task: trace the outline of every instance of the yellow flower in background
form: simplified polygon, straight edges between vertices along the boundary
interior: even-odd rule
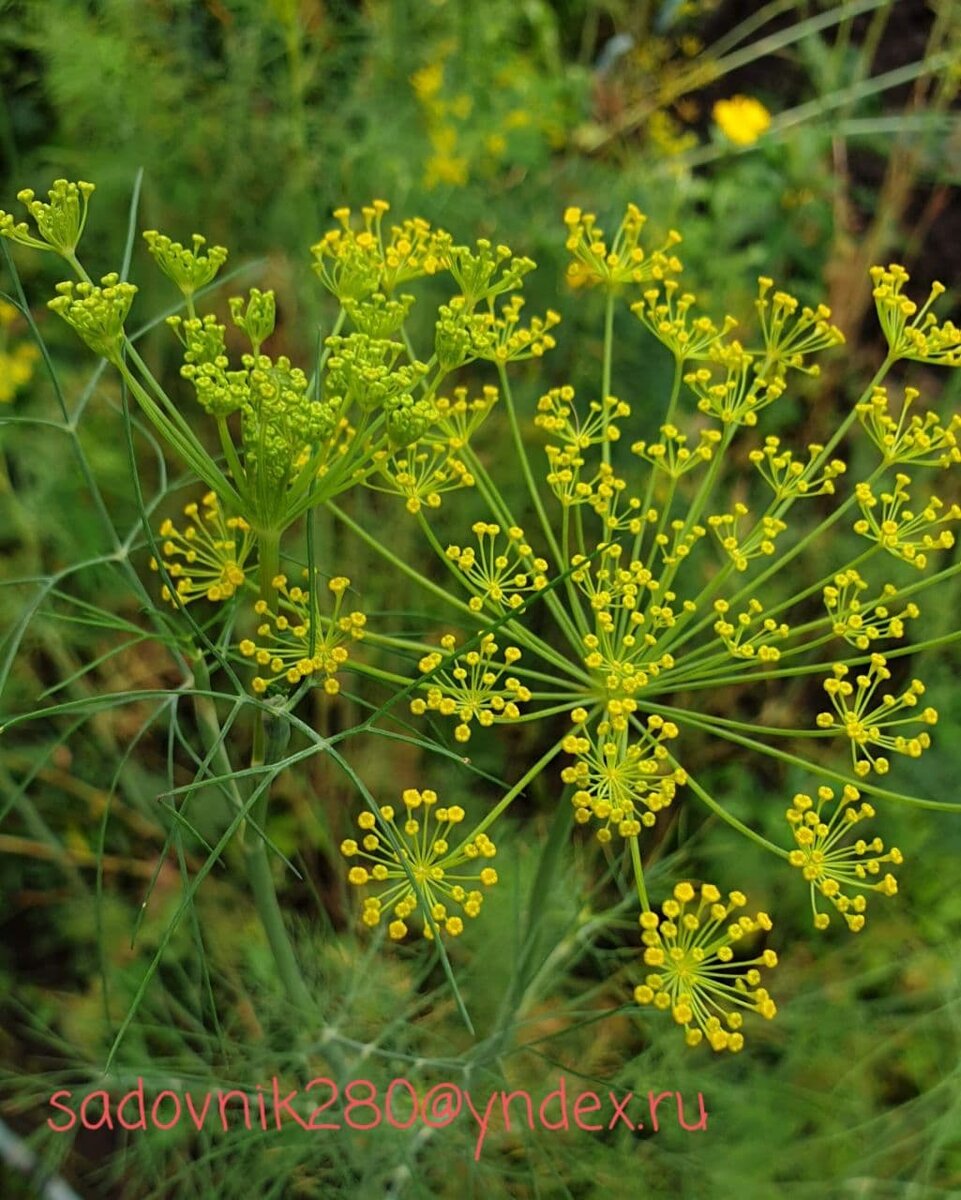
[[[444,67],[443,62],[434,62],[420,69],[413,74],[410,81],[417,97],[422,103],[426,103],[434,99],[439,93],[443,85],[444,77]]]
[[[19,311],[12,305],[4,301],[0,301],[0,404],[11,403],[20,389],[33,377],[35,364],[40,356],[38,347],[32,343],[21,343],[8,349],[6,345],[6,331],[19,317]]]
[[[33,378],[35,364],[39,357],[39,350],[32,344],[24,344],[16,347],[10,353],[0,353],[0,404],[13,402],[18,391]]]
[[[712,114],[716,123],[727,138],[738,145],[751,145],[769,128],[771,121],[771,114],[761,102],[751,97],[737,95],[728,99],[717,101],[713,107]]]
[[[458,147],[458,131],[455,125],[441,124],[431,130],[430,137],[434,152],[428,159],[425,166],[425,186],[430,189],[443,184],[458,187],[466,185],[469,177],[469,160],[462,154],[455,153]]]

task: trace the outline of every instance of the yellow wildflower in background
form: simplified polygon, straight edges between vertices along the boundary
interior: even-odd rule
[[[11,403],[20,389],[32,378],[35,364],[39,357],[39,349],[32,343],[22,343],[8,349],[6,343],[6,334],[8,329],[16,320],[19,314],[14,306],[4,301],[0,301],[0,403]]]
[[[741,95],[737,95],[731,98],[717,101],[713,107],[712,114],[716,123],[726,137],[738,145],[752,145],[771,125],[771,114],[762,103],[754,98]]]

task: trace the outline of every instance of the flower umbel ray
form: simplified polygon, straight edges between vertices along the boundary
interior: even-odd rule
[[[824,785],[818,789],[816,802],[807,794],[797,793],[785,816],[792,827],[797,848],[789,853],[789,863],[801,870],[810,887],[814,924],[817,929],[826,929],[830,922],[829,914],[818,910],[817,895],[825,897],[844,918],[850,930],[857,932],[864,927],[866,903],[864,891],[875,891],[890,897],[897,892],[897,881],[889,871],[880,878],[882,865],[899,865],[903,860],[901,852],[894,846],[886,854],[880,836],[868,841],[863,838],[848,842],[847,835],[854,826],[876,814],[868,802],[858,804],[861,795],[853,785],[846,785],[836,803],[834,790]],[[835,808],[829,819],[825,819],[826,811],[832,804]]]
[[[739,891],[731,892],[725,904],[717,887],[706,883],[697,890],[690,882],[676,884],[672,898],[663,903],[660,914],[648,910],[640,915],[645,965],[654,969],[634,991],[636,1003],[671,1011],[676,1022],[684,1027],[686,1044],[695,1046],[705,1039],[713,1050],[736,1052],[743,1048],[743,1011],[752,1011],[770,1020],[778,1010],[766,989],[760,985],[760,968],[777,966],[776,952],[767,948],[751,959],[734,962],[734,945],[753,934],[770,931],[773,925],[767,913],[736,917],[735,912],[746,905],[746,897]]]
[[[432,928],[423,911],[425,907],[439,928],[451,936],[459,936],[465,927],[461,914],[472,919],[480,913],[484,889],[497,883],[497,870],[484,863],[496,855],[496,846],[483,832],[450,851],[450,833],[466,819],[464,809],[458,805],[437,807],[438,795],[431,789],[406,789],[402,795],[405,816],[399,822],[393,806],[385,805],[379,808],[380,824],[390,830],[390,838],[378,831],[378,820],[370,810],[360,814],[357,821],[363,835],[359,842],[352,837],[341,843],[341,852],[349,859],[358,861],[347,874],[351,885],[380,889],[364,899],[362,919],[367,926],[376,926],[387,912],[394,914],[387,931],[392,939],[399,940],[407,935],[409,918],[420,909],[426,939],[433,939]]]
[[[240,652],[259,666],[269,670],[269,674],[256,676],[252,682],[253,691],[263,694],[273,682],[294,685],[314,675],[320,676],[327,695],[335,695],[341,689],[337,674],[348,661],[347,645],[364,637],[366,616],[358,611],[344,612],[344,598],[350,586],[350,580],[342,576],[328,580],[327,589],[335,599],[329,616],[320,614],[315,596],[316,588],[309,590],[296,585],[289,586],[287,577],[281,573],[271,581],[276,597],[272,608],[264,598],[256,602],[254,611],[262,619],[256,630],[257,642],[245,638],[239,645]]]
[[[819,729],[839,732],[849,738],[855,774],[866,777],[872,769],[879,774],[887,773],[890,765],[888,757],[875,751],[880,748],[917,759],[931,745],[931,737],[925,728],[906,737],[900,728],[910,725],[932,726],[938,722],[938,712],[930,705],[918,713],[912,712],[926,689],[920,680],[914,678],[900,696],[885,692],[877,699],[878,687],[892,678],[884,655],[873,653],[866,672],[858,673],[853,684],[848,680],[849,666],[839,663],[834,665],[832,676],[825,681],[824,688],[831,700],[835,713],[823,712],[816,717]]]
[[[444,635],[441,644],[445,653],[433,652],[423,657],[419,664],[421,672],[432,677],[432,682],[426,686],[426,698],[416,697],[410,704],[411,711],[417,716],[432,711],[458,719],[455,736],[460,743],[470,740],[473,721],[485,728],[499,721],[515,721],[520,715],[519,704],[531,700],[530,690],[515,677],[506,674],[509,667],[520,659],[521,651],[515,646],[505,646],[502,662],[497,659],[499,649],[491,632],[482,636],[476,648],[457,654],[455,635]],[[437,670],[446,660],[447,664],[443,670]]]
[[[163,599],[175,605],[183,605],[200,598],[215,601],[228,600],[247,579],[246,565],[253,543],[250,527],[242,517],[225,517],[216,494],[208,491],[202,499],[202,509],[194,502],[187,504],[183,510],[189,521],[181,533],[170,519],[164,521],[159,530],[164,569],[175,585],[174,593],[165,583],[160,591]],[[156,571],[161,567],[153,556],[150,561],[151,568]]]

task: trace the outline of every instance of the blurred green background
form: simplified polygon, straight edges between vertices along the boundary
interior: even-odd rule
[[[864,934],[812,936],[804,896],[776,865],[687,805],[657,850],[651,886],[700,869],[778,916],[777,1017],[730,1060],[689,1052],[669,1022],[640,1021],[622,1003],[637,950],[616,867],[583,838],[545,865],[559,788],[545,775],[514,810],[498,867],[505,884],[452,958],[478,1036],[463,1029],[440,969],[423,948],[383,947],[360,935],[336,849],[356,813],[350,782],[319,758],[279,781],[270,834],[302,872],[281,885],[305,969],[329,1016],[312,1043],[291,1050],[290,1025],[239,870],[214,869],[166,946],[165,931],[204,852],[156,798],[178,782],[194,735],[191,713],[134,700],[87,717],[26,724],[0,737],[0,1198],[51,1195],[52,1178],[84,1197],[720,1197],[961,1197],[961,822],[946,814],[886,809],[884,837],[906,853],[899,898],[875,904]],[[138,222],[184,240],[195,230],[229,247],[239,283],[276,289],[280,314],[276,347],[308,364],[327,311],[307,254],[339,205],[386,198],[397,216],[422,215],[463,238],[495,237],[539,263],[527,289],[531,310],[561,309],[559,349],[519,375],[526,404],[555,383],[591,381],[600,362],[599,301],[564,288],[563,210],[575,203],[614,228],[629,200],[648,214],[654,235],[679,227],[688,282],[707,309],[750,319],[758,273],[770,274],[807,302],[826,299],[848,343],[780,418],[800,443],[826,437],[884,352],[873,318],[868,265],[897,259],[923,292],[936,275],[956,302],[961,271],[961,5],[953,1],[716,3],[468,0],[0,0],[0,206],[61,176],[96,182],[84,260],[99,273],[120,263],[137,172],[144,171]],[[0,311],[0,615],[4,712],[180,683],[167,645],[139,636],[144,614],[105,545],[102,515],[70,449],[81,446],[117,530],[135,528],[137,507],[119,421],[120,388],[91,364],[42,306],[59,275],[47,256],[15,256],[74,421],[68,436],[43,424],[57,416],[53,386],[17,313]],[[703,1093],[710,1117],[706,1132],[496,1133],[475,1163],[472,1127],[327,1135],[49,1133],[46,1100],[57,1087],[95,1088],[118,1028],[160,946],[164,953],[111,1068],[110,1086],[251,1087],[275,1074],[460,1082],[481,1094],[506,1086],[545,1096],[562,1070],[582,1088]],[[409,770],[468,805],[486,805],[540,743],[529,733],[477,747],[473,773],[376,738],[351,742],[349,758],[376,796]],[[714,746],[695,753],[696,768],[735,816],[772,830],[801,779]],[[912,793],[955,800],[961,726],[956,653],[916,663],[942,716],[934,749],[899,780]],[[383,614],[417,607],[414,592],[331,527],[324,545]],[[643,396],[662,394],[667,368],[655,344],[626,319],[619,333],[618,387],[643,413]],[[761,101],[773,118],[762,138],[739,145],[713,119],[714,103],[741,93]],[[142,321],[170,305],[170,292],[137,246],[133,266]],[[186,500],[175,463],[168,482],[145,436],[136,445],[145,491],[169,490],[168,512]],[[305,713],[321,732],[351,727],[363,712],[349,696]],[[957,378],[920,369],[912,377],[942,414],[958,404]],[[174,381],[174,349],[162,326],[145,339],[151,365]],[[957,589],[926,615],[930,638],[957,624]],[[813,707],[814,683],[765,696],[768,705]],[[391,545],[413,561],[421,551],[415,529],[399,519]],[[213,791],[193,814],[208,837],[222,817]],[[497,455],[497,424],[485,432],[485,453]]]

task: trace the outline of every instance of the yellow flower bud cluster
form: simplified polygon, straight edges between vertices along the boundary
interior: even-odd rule
[[[739,1052],[743,1047],[743,1012],[754,1012],[766,1019],[775,1017],[777,1009],[766,988],[761,985],[761,969],[777,966],[777,955],[769,948],[750,958],[735,960],[735,945],[752,941],[772,930],[771,918],[762,911],[753,917],[733,915],[747,903],[744,893],[731,891],[725,904],[715,885],[683,882],[676,885],[672,896],[661,905],[661,914],[648,910],[640,915],[645,964],[652,972],[634,990],[635,1002],[671,1012],[676,1023],[684,1028],[686,1044],[693,1047],[704,1041],[716,1052]]]
[[[731,619],[729,602],[720,598],[714,602],[714,608],[719,617],[713,628],[732,656],[741,659],[756,659],[759,663],[774,664],[780,659],[781,651],[773,642],[790,637],[790,626],[784,622],[778,622],[771,616],[761,618],[764,611],[760,601],[752,597],[746,609]]]
[[[440,508],[443,493],[474,485],[475,478],[461,458],[452,453],[448,445],[436,439],[425,439],[394,453],[380,449],[371,456],[379,477],[365,481],[371,490],[382,491],[404,497],[406,510],[415,516],[425,505],[430,508]]]
[[[474,485],[476,479],[463,458],[464,450],[497,401],[497,388],[487,386],[479,396],[469,400],[466,387],[455,388],[450,397],[440,397],[434,402],[432,423],[410,444],[401,448],[376,450],[370,457],[377,472],[364,478],[365,485],[370,489],[401,496],[409,513],[416,514],[424,507],[439,508],[444,494]]]
[[[586,479],[581,472],[586,462],[585,454],[593,447],[616,442],[621,436],[618,422],[629,416],[631,411],[627,403],[611,395],[589,403],[586,415],[582,417],[573,406],[574,389],[567,385],[551,390],[540,398],[534,425],[560,440],[562,445],[548,444],[545,449],[549,466],[547,482],[563,505],[590,504],[603,516],[609,513],[612,501],[624,486],[605,462],[598,463]]]
[[[722,435],[716,429],[703,429],[699,431],[699,444],[691,449],[688,445],[688,436],[672,424],[665,424],[661,429],[662,441],[650,443],[642,440],[634,442],[631,447],[632,452],[669,477],[675,480],[700,465],[711,461]]]
[[[930,497],[923,508],[917,512],[911,508],[908,486],[911,482],[909,475],[898,473],[892,491],[876,496],[869,483],[863,482],[856,485],[855,494],[863,515],[854,525],[855,532],[874,541],[894,556],[922,570],[927,566],[929,552],[950,548],[954,545],[955,538],[952,531],[937,527],[961,519],[961,507],[956,502],[946,505],[936,496]]]
[[[74,182],[58,178],[49,190],[47,202],[39,200],[32,189],[23,189],[16,196],[32,218],[40,236],[34,236],[26,222],[17,222],[11,214],[0,209],[0,235],[29,248],[41,250],[52,250],[67,259],[75,253],[85,227],[90,197],[95,190],[95,184],[83,181]]]
[[[891,610],[889,603],[898,592],[893,584],[885,584],[880,595],[872,600],[861,600],[860,596],[870,586],[857,571],[851,568],[835,576],[833,583],[823,589],[824,604],[831,619],[833,633],[861,650],[866,650],[878,639],[905,637],[905,621],[916,619],[921,613],[916,603],[908,602],[897,613]]]
[[[648,717],[642,740],[631,740],[624,717],[633,711],[633,701],[611,701],[607,715],[591,731],[586,710],[576,709],[571,715],[578,729],[563,741],[563,751],[574,757],[575,762],[561,771],[562,782],[574,786],[572,798],[577,824],[587,824],[592,818],[600,823],[596,837],[602,843],[610,842],[615,831],[622,838],[636,837],[643,827],[654,826],[657,813],[670,805],[678,787],[686,783],[686,772],[671,765],[665,742],[678,736],[678,727],[655,714]]]
[[[807,362],[808,356],[841,344],[845,341],[842,331],[830,323],[831,311],[824,303],[814,309],[800,305],[796,298],[781,290],[773,290],[774,284],[772,278],[761,276],[759,280],[759,294],[756,304],[759,319],[760,331],[766,359],[784,369],[790,368],[814,375],[819,374],[819,366]]]
[[[388,934],[395,941],[407,936],[411,916],[420,911],[424,938],[434,938],[427,912],[441,931],[455,937],[464,932],[464,916],[472,920],[479,914],[483,901],[483,890],[497,883],[497,871],[487,863],[497,854],[495,844],[481,831],[453,848],[451,838],[466,816],[460,805],[440,806],[434,790],[409,788],[402,793],[403,810],[400,818],[392,805],[382,805],[376,814],[366,810],[357,818],[362,836],[343,840],[340,852],[353,863],[347,878],[353,886],[372,889],[363,902],[362,921],[373,928],[389,912]]]
[[[365,636],[366,616],[357,610],[345,611],[344,599],[351,583],[345,576],[328,580],[327,589],[335,599],[329,615],[321,614],[315,598],[317,588],[308,590],[296,585],[290,586],[286,575],[280,574],[271,581],[275,596],[273,605],[260,598],[253,609],[261,620],[256,631],[256,641],[247,637],[238,644],[241,654],[269,673],[253,678],[252,685],[255,692],[263,694],[272,683],[284,683],[291,686],[317,674],[327,695],[336,695],[341,688],[337,676],[348,661],[347,645]]]
[[[768,483],[778,501],[800,497],[811,497],[824,494],[831,495],[835,493],[835,480],[846,471],[846,465],[841,459],[834,459],[821,466],[820,459],[825,447],[818,444],[811,444],[807,447],[809,458],[806,464],[795,459],[791,451],[783,448],[779,437],[771,435],[765,438],[763,449],[754,449],[749,454],[749,459]]]
[[[706,357],[714,346],[727,337],[738,322],[728,315],[719,329],[707,315],[693,316],[692,310],[697,298],[690,292],[680,292],[680,282],[675,279],[666,279],[661,287],[650,287],[643,292],[643,300],[631,304],[631,310],[652,334],[671,351],[677,361],[681,363]]]
[[[671,590],[661,591],[659,582],[649,568],[638,559],[621,566],[622,548],[617,542],[604,547],[596,560],[573,555],[571,579],[587,599],[594,623],[594,630],[583,635],[583,662],[609,696],[622,699],[633,696],[664,672],[670,671],[675,664],[673,656],[658,649],[659,634],[677,624],[676,595]],[[685,601],[680,607],[683,612],[693,611],[693,602]]]
[[[120,360],[124,334],[124,324],[137,291],[135,286],[120,279],[115,272],[102,277],[100,285],[86,282],[74,283],[69,280],[56,285],[58,296],[48,302],[48,307],[60,316],[96,354],[117,364]]]
[[[180,532],[169,518],[159,527],[160,547],[165,573],[174,583],[174,592],[165,583],[161,589],[162,598],[176,606],[182,606],[201,598],[216,602],[227,600],[244,584],[247,577],[246,565],[253,543],[249,524],[241,516],[225,517],[218,498],[213,492],[207,492],[202,499],[202,508],[195,502],[188,503],[183,510],[190,522]],[[159,571],[160,565],[155,557],[150,557],[151,570]]]
[[[206,239],[199,234],[193,234],[189,248],[153,230],[143,233],[150,253],[160,269],[175,285],[185,297],[189,297],[213,281],[228,257],[228,250],[221,246],[211,246],[205,253],[202,248],[206,245]]]
[[[872,267],[873,295],[880,324],[888,342],[890,355],[895,359],[907,359],[930,364],[953,367],[961,366],[961,330],[951,321],[939,323],[931,308],[946,289],[938,280],[933,283],[927,300],[921,308],[902,291],[910,278],[904,267],[898,264],[890,264],[886,269],[880,266]]]
[[[475,250],[465,245],[450,246],[442,256],[443,265],[454,279],[468,308],[472,309],[481,302],[521,287],[523,279],[536,265],[529,257],[515,256],[509,247],[502,244],[494,245],[486,238],[477,241]]]
[[[410,710],[416,715],[434,712],[456,719],[455,738],[465,744],[470,738],[474,721],[482,727],[519,720],[520,704],[530,701],[531,691],[517,678],[506,673],[521,657],[521,651],[515,646],[505,646],[502,658],[498,659],[499,648],[490,632],[481,637],[477,648],[458,653],[454,635],[445,635],[441,640],[442,652],[432,652],[422,657],[418,666],[422,673],[430,676],[430,681],[424,685],[426,694],[411,701]]]
[[[710,361],[717,370],[704,365],[682,376],[697,398],[700,411],[717,419],[725,426],[735,425],[756,426],[759,412],[781,397],[786,387],[782,367],[769,359],[767,369],[762,370],[765,364],[736,341],[715,344],[710,351]]]
[[[543,357],[544,353],[556,346],[556,340],[550,332],[561,320],[558,312],[548,309],[544,317],[533,316],[528,326],[521,323],[522,310],[525,302],[522,296],[514,295],[495,313],[485,314],[486,327],[483,334],[475,340],[474,348],[475,357],[500,364]]]
[[[744,520],[750,512],[746,504],[737,501],[732,513],[708,516],[708,525],[715,534],[721,546],[738,571],[745,571],[750,561],[760,556],[770,557],[775,554],[777,537],[787,529],[785,521],[767,514],[762,515],[747,532],[741,533]]]
[[[861,423],[882,454],[885,465],[906,464],[946,468],[961,461],[961,447],[958,443],[958,433],[961,428],[961,415],[954,413],[946,425],[942,425],[938,415],[930,411],[921,414],[909,411],[920,394],[916,388],[906,387],[900,413],[896,418],[891,412],[887,389],[876,385],[868,399],[858,405],[857,410]]]
[[[681,236],[672,229],[660,248],[648,253],[639,242],[646,218],[634,204],[630,203],[609,247],[594,213],[584,213],[577,207],[568,208],[563,217],[568,232],[566,246],[574,258],[567,271],[568,282],[573,286],[601,284],[608,288],[615,288],[628,284],[664,279],[681,271],[681,263],[671,251],[681,240]]]
[[[817,895],[825,897],[843,917],[852,933],[860,931],[864,926],[866,905],[865,891],[875,891],[891,897],[898,891],[896,878],[888,871],[881,878],[881,868],[887,864],[898,865],[904,860],[901,853],[895,846],[885,853],[882,840],[878,837],[868,841],[861,837],[849,842],[847,833],[862,821],[874,817],[875,809],[867,801],[859,804],[860,794],[853,785],[846,785],[836,801],[834,791],[828,786],[819,787],[816,801],[804,793],[797,793],[785,815],[793,830],[796,847],[789,854],[789,863],[801,870],[809,885],[815,927],[821,931],[830,924],[829,914],[818,910]],[[834,806],[830,819],[825,819],[826,809]],[[853,888],[858,894],[849,894]]]
[[[316,270],[325,287],[341,301],[364,298],[377,291],[390,297],[397,286],[412,279],[433,274],[442,269],[441,255],[450,247],[450,235],[440,230],[434,231],[428,222],[420,218],[406,220],[385,230],[384,217],[390,207],[386,201],[375,200],[360,210],[361,226],[355,227],[350,208],[338,208],[333,214],[340,226],[329,231],[312,248]]]
[[[470,583],[474,592],[469,601],[469,607],[477,613],[487,605],[497,614],[522,607],[526,596],[544,589],[548,584],[546,560],[535,555],[521,528],[514,525],[505,531],[504,544],[500,546],[502,531],[499,524],[480,521],[473,524],[472,530],[477,539],[478,548],[449,545],[446,551],[447,558],[456,565]]]
[[[867,670],[856,675],[854,683],[849,681],[850,668],[844,664],[835,664],[831,676],[823,684],[835,711],[819,713],[816,720],[817,727],[849,738],[855,774],[865,777],[873,770],[879,774],[885,774],[890,768],[889,758],[875,751],[880,748],[917,759],[931,745],[931,737],[925,728],[908,736],[900,731],[905,726],[934,726],[939,715],[931,705],[918,712],[914,711],[926,689],[920,680],[914,678],[899,697],[887,691],[877,696],[879,687],[892,678],[884,655],[873,653]]]

